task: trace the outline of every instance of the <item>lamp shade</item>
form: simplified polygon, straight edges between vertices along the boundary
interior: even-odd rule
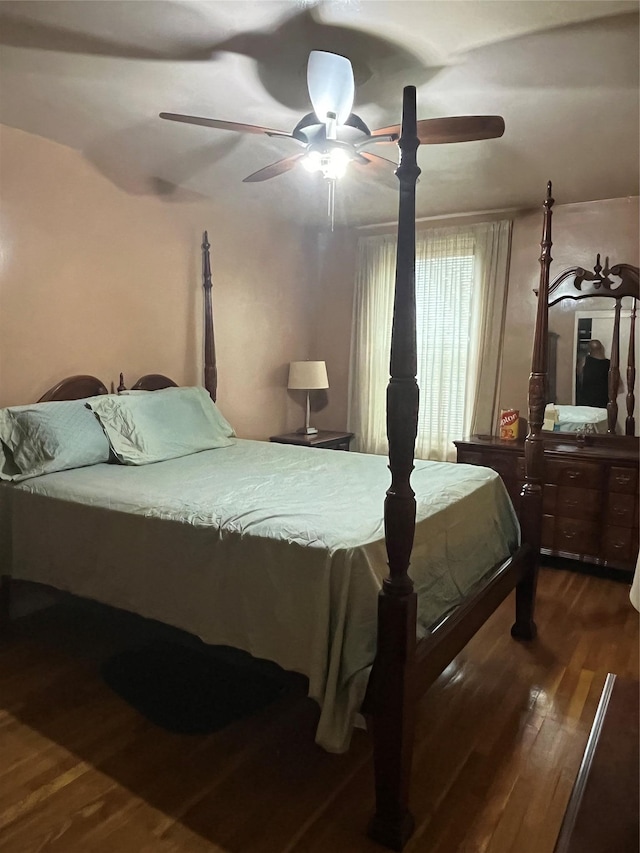
[[[289,371],[288,388],[306,390],[326,389],[329,387],[325,361],[297,361],[290,363]]]

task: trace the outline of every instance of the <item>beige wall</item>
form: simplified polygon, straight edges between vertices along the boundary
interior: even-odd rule
[[[253,210],[234,213],[224,203],[189,195],[132,195],[113,185],[77,152],[32,135],[0,126],[0,405],[31,402],[63,376],[85,371],[117,384],[120,369],[130,384],[144,372],[165,372],[181,383],[201,382],[202,316],[200,244],[203,227],[209,230],[212,252],[220,406],[242,436],[261,438],[299,426],[303,417],[301,393],[286,391],[287,362],[308,357],[326,360],[330,384],[324,407],[313,416],[317,426],[342,430],[347,424],[349,354],[357,232],[353,229],[322,230],[311,234]],[[526,391],[532,345],[541,222],[541,210],[519,213],[514,225],[500,405],[526,409]],[[638,198],[555,206],[552,275],[574,264],[592,265],[597,251],[617,262],[638,264]]]
[[[326,361],[330,387],[326,396],[327,406],[313,416],[313,424],[321,428],[339,430],[344,430],[347,426],[348,390],[352,305],[355,274],[357,235],[352,229],[339,228],[334,232],[323,231],[316,236],[316,261],[318,276],[314,294],[314,321],[311,333],[311,357]]]
[[[638,197],[555,206],[553,210],[552,231],[553,242],[551,272],[552,279],[566,268],[578,265],[592,269],[599,251],[603,259],[608,255],[612,263],[639,264],[639,234]],[[531,363],[536,303],[533,291],[537,287],[540,271],[539,259],[542,222],[541,209],[521,214],[514,221],[500,399],[502,408],[513,407],[526,414],[527,386]],[[572,361],[573,323],[573,303],[565,302],[552,309],[556,318],[555,328],[562,333],[558,343],[559,372],[571,373],[567,363]],[[567,393],[564,384],[561,393]]]
[[[316,322],[312,346],[317,358],[326,358],[330,374],[329,405],[315,417],[318,425],[340,429],[346,424],[348,391],[348,367],[353,291],[355,275],[355,248],[359,232],[354,229],[338,231],[326,238],[321,264],[322,273],[316,295]],[[525,415],[536,306],[533,291],[538,282],[542,214],[541,209],[516,213],[514,221],[500,399],[501,407],[516,407]],[[567,267],[576,265],[593,266],[597,252],[610,257],[611,261],[638,264],[639,246],[638,197],[554,206],[551,278]],[[568,335],[559,344],[559,359],[572,358],[566,351]],[[429,221],[424,227],[470,220],[467,216],[457,220]],[[573,327],[573,319],[565,311],[565,321]]]
[[[315,266],[308,260],[315,247],[306,234],[286,225],[287,239],[283,239],[283,224],[274,217],[248,211],[236,215],[223,204],[194,195],[132,195],[115,186],[77,152],[30,134],[0,125],[0,405],[32,402],[60,378],[77,373],[94,373],[106,383],[117,382],[121,370],[129,384],[146,372],[164,372],[180,383],[202,382],[202,299],[200,246],[202,231],[207,228],[212,246],[213,294],[219,375],[219,405],[242,436],[261,438],[299,425],[300,405],[286,390],[287,362],[309,356]]]

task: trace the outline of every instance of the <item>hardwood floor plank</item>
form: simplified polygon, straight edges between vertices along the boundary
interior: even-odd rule
[[[381,848],[363,834],[374,804],[370,740],[365,732],[356,732],[348,754],[331,756],[312,743],[318,712],[302,691],[299,677],[292,678],[292,690],[259,713],[208,736],[175,736],[149,724],[107,688],[99,676],[100,659],[125,647],[127,632],[138,639],[155,628],[130,615],[66,600],[43,615],[30,614],[0,649],[0,849],[5,853],[284,853],[379,853]],[[542,570],[539,589],[537,642],[516,644],[509,635],[513,612],[513,598],[506,601],[418,703],[412,801],[417,830],[405,853],[552,853],[607,671],[638,679],[638,615],[628,602],[628,586],[609,580],[561,570]]]

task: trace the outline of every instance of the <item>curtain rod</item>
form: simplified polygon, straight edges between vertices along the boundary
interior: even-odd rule
[[[500,218],[506,214],[517,215],[522,215],[536,209],[534,208],[527,208],[513,207],[511,208],[494,209],[464,213],[455,213],[421,217],[416,218],[416,224],[454,219],[461,220],[483,217]],[[371,230],[381,228],[397,227],[397,221],[391,221],[355,226],[356,230]]]
[[[514,218],[524,216],[538,211],[538,205],[485,210],[466,213],[452,213],[416,218],[416,224],[449,220],[463,220],[481,217],[500,218],[506,214]],[[639,196],[622,196],[613,198],[593,199],[581,201],[566,202],[562,207],[582,205],[602,201],[624,200],[637,203]],[[352,226],[357,230],[368,230],[394,228],[398,225],[396,219],[391,221]]]

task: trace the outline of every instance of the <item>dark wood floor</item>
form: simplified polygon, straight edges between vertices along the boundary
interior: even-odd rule
[[[349,753],[340,757],[323,753],[312,741],[318,713],[295,678],[287,695],[255,716],[207,737],[174,736],[147,723],[106,687],[99,675],[100,659],[157,627],[129,615],[66,599],[50,609],[19,619],[12,637],[0,644],[0,849],[5,853],[56,851],[63,853],[317,853],[381,850],[362,834],[372,808],[372,775],[369,738],[357,731]],[[518,645],[509,636],[513,603],[510,597],[446,671],[420,703],[412,795],[418,830],[405,850],[416,853],[552,853],[607,671],[638,679],[638,615],[630,605],[626,584],[549,568],[541,575],[538,610],[539,639],[532,645]]]

